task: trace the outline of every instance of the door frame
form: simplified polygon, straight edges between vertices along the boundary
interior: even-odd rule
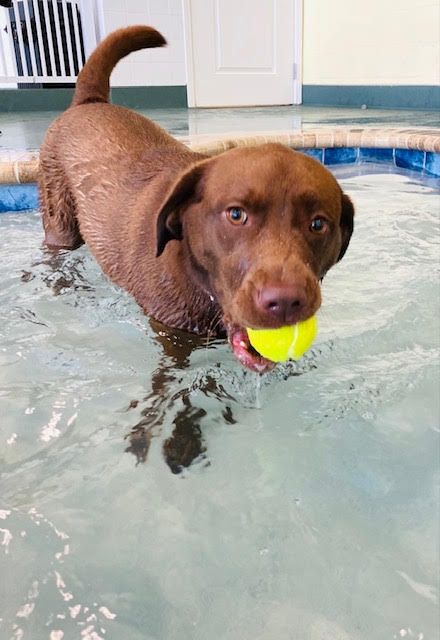
[[[302,61],[303,19],[303,0],[293,0],[294,8],[294,28],[293,57],[292,81],[293,87],[293,104],[297,105],[302,103]],[[188,107],[192,108],[196,107],[196,98],[194,72],[194,56],[193,41],[191,0],[183,0],[183,14],[187,80],[187,97]]]

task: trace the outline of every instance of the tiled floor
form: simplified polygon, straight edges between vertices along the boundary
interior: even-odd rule
[[[276,131],[337,125],[366,127],[371,126],[416,127],[420,126],[433,127],[440,127],[440,116],[435,112],[396,110],[383,110],[301,107],[265,107],[225,109],[158,109],[140,112],[154,120],[174,135],[211,134],[230,132]],[[26,113],[0,113],[0,150],[34,150],[39,148],[47,128],[58,112],[28,112]]]

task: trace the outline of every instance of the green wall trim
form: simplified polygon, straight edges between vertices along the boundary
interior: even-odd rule
[[[37,88],[33,89],[0,89],[0,112],[27,111],[62,111],[70,105],[73,93],[73,88]],[[143,86],[139,87],[117,87],[112,89],[111,94],[112,103],[136,109],[149,108],[164,108],[187,107],[187,97],[186,86]]]
[[[331,85],[303,85],[302,92],[303,105],[326,106],[360,107],[364,105],[371,108],[416,109],[434,110],[440,109],[440,86],[430,85],[406,85],[384,86],[352,85],[341,86]]]
[[[334,85],[303,85],[303,105],[326,106],[357,107],[364,105],[370,108],[416,109],[435,110],[440,109],[440,86],[420,85],[379,86],[357,85],[338,86]],[[70,105],[74,88],[36,88],[34,89],[0,89],[0,112],[27,111],[62,111]],[[135,109],[188,107],[186,86],[142,86],[140,87],[119,87],[111,89],[113,103]]]

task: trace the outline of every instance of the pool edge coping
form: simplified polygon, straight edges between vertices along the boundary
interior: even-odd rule
[[[440,129],[432,128],[361,127],[326,127],[306,129],[274,131],[260,131],[253,133],[200,134],[175,137],[194,151],[214,155],[236,147],[255,146],[270,142],[282,143],[293,149],[347,148],[372,148],[383,149],[388,148],[440,153]],[[39,162],[39,151],[10,151],[0,151],[0,184],[24,184],[37,182]]]

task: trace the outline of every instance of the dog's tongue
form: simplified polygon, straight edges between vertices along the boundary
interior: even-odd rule
[[[232,330],[229,335],[229,340],[234,354],[241,364],[247,368],[258,373],[263,373],[271,370],[276,365],[273,362],[259,355],[251,345],[246,330],[241,328],[237,328]]]

